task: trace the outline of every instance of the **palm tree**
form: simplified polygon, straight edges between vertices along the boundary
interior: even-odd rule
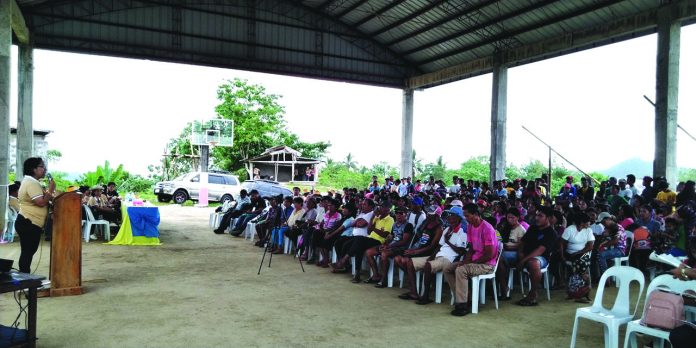
[[[357,169],[357,163],[355,162],[351,153],[348,153],[344,162],[344,163],[349,170],[353,170]]]
[[[422,174],[424,170],[424,166],[421,159],[417,159],[416,155],[416,151],[414,148],[412,151],[412,166],[411,175],[414,179],[418,176]]]

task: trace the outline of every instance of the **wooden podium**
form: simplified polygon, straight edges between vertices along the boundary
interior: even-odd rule
[[[78,192],[68,192],[58,195],[53,202],[53,221],[50,260],[50,279],[51,283],[50,296],[60,296],[79,295],[83,293],[81,281],[81,249],[82,245],[81,238],[82,234],[81,227],[81,207],[82,195]]]

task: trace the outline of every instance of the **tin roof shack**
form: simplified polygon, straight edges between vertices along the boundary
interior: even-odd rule
[[[300,152],[287,146],[280,145],[265,150],[261,155],[247,160],[246,167],[250,178],[255,179],[270,179],[281,183],[298,182],[305,182],[315,184],[318,180],[319,168],[320,160],[302,157]]]

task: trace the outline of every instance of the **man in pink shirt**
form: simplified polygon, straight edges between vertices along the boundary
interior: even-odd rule
[[[464,208],[464,216],[468,223],[467,230],[467,238],[470,247],[463,261],[452,263],[444,272],[447,281],[455,295],[455,308],[450,314],[457,316],[463,316],[469,314],[468,303],[468,281],[470,277],[479,275],[492,273],[497,262],[498,248],[498,243],[495,230],[492,225],[485,221],[481,218],[478,206],[475,204],[467,204]],[[475,301],[479,299],[471,299]]]

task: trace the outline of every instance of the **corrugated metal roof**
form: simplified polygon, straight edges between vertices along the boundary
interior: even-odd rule
[[[232,0],[228,1],[158,0],[82,0],[64,1],[18,0],[37,47],[43,48],[224,67],[395,87],[425,87],[487,72],[494,54],[506,64],[517,65],[655,31],[657,8],[669,5],[679,21],[691,22],[696,16],[696,0],[669,1],[653,0],[429,0]]]

